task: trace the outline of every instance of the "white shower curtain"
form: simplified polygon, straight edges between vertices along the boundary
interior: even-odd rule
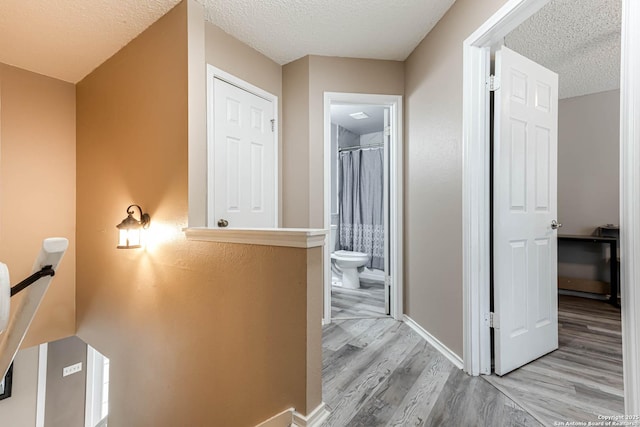
[[[384,166],[384,148],[366,148],[350,151],[341,152],[339,158],[340,189],[339,194],[339,244],[341,249],[346,250],[366,253],[370,255],[368,268],[384,269],[384,208],[383,204]]]

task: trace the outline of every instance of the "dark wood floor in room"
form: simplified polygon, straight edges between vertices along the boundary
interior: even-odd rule
[[[510,399],[480,377],[471,377],[456,367],[405,324],[388,318],[335,321],[323,328],[323,398],[331,413],[324,426],[342,427],[411,426],[493,427],[512,426],[541,426],[538,422]]]
[[[502,391],[509,396],[546,425],[552,425],[556,421],[599,421],[597,415],[619,415],[624,413],[622,360],[622,347],[620,310],[602,301],[562,295],[559,298],[559,349],[525,366],[502,377],[494,376],[484,377]]]
[[[384,288],[382,283],[377,283],[361,280],[361,287],[358,289],[350,289],[337,286],[332,286],[332,318],[337,319],[368,318],[386,317],[384,302]]]

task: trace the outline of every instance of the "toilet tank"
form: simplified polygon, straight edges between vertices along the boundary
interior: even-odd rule
[[[330,252],[334,252],[336,250],[337,234],[337,225],[332,224],[330,227],[330,247],[329,245]]]

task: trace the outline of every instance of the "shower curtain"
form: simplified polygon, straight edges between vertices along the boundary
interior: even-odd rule
[[[339,158],[340,189],[339,194],[339,244],[341,249],[351,251],[367,253],[371,257],[366,267],[384,270],[384,209],[383,202],[384,168],[384,148],[372,148],[341,152]]]

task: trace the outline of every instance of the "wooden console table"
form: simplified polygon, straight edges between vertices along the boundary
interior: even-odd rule
[[[595,236],[558,234],[558,241],[566,241],[581,242],[599,244],[608,244],[610,248],[610,294],[609,303],[617,307],[621,307],[618,303],[618,294],[619,284],[618,269],[617,246],[617,238],[613,237]]]

